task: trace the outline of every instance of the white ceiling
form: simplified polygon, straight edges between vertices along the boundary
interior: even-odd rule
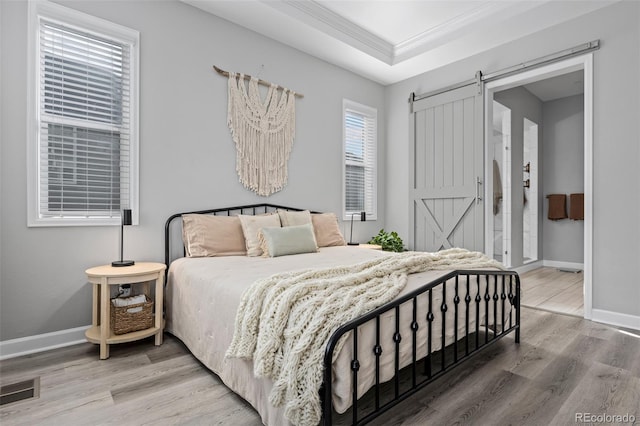
[[[531,83],[524,86],[527,90],[544,102],[584,93],[584,75],[583,70],[573,72],[546,79]]]
[[[606,6],[620,0],[181,0],[196,7],[385,85],[391,84],[465,58]]]

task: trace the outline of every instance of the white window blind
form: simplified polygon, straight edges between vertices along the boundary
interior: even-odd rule
[[[351,214],[366,211],[368,219],[376,219],[377,214],[376,197],[376,187],[377,113],[375,109],[351,101],[345,100],[343,104],[344,138],[344,206],[345,220],[350,218]]]
[[[137,40],[123,40],[108,34],[99,34],[88,21],[85,30],[77,22],[69,23],[38,14],[36,45],[36,105],[37,141],[36,190],[34,207],[38,210],[32,216],[43,224],[82,224],[83,219],[89,224],[114,223],[123,208],[136,208],[137,180],[134,159],[137,143],[134,108],[135,82],[133,78],[134,53],[137,53]],[[111,24],[100,21],[103,26]]]

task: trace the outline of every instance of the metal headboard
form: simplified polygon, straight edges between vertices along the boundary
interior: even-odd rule
[[[174,220],[179,219],[186,214],[205,214],[231,216],[241,214],[254,215],[273,212],[279,209],[293,211],[302,211],[306,209],[282,206],[266,203],[256,204],[248,205],[205,210],[184,212],[174,214],[168,218],[165,224],[165,263],[168,271],[170,262],[172,261],[171,256],[171,225]],[[184,246],[183,244],[183,256],[185,255]],[[312,211],[312,213],[317,213],[319,212]]]

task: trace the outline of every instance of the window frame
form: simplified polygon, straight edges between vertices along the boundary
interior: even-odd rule
[[[40,80],[40,34],[41,20],[60,24],[103,39],[108,39],[128,46],[130,59],[129,87],[130,91],[129,112],[129,195],[128,206],[132,211],[132,223],[136,226],[139,222],[139,110],[139,32],[112,22],[46,1],[29,0],[28,47],[27,124],[27,227],[96,226],[121,225],[120,215],[104,216],[42,217],[40,213],[41,178],[40,169],[40,128],[41,114],[40,101],[41,97]]]
[[[347,159],[346,156],[346,136],[347,131],[346,127],[346,114],[348,110],[371,118],[374,122],[372,130],[372,146],[373,158],[369,161],[365,160],[365,183],[366,181],[366,168],[368,164],[371,167],[373,176],[371,177],[372,183],[371,199],[367,201],[366,194],[366,188],[364,193],[365,199],[366,221],[372,221],[377,220],[378,207],[377,204],[378,155],[378,128],[377,109],[348,99],[343,99],[342,118],[342,143],[343,147],[342,152],[342,215],[344,221],[350,221],[353,214],[360,213],[347,211],[346,200],[347,185],[346,176]],[[366,209],[369,202],[371,206],[371,212]],[[360,220],[360,218],[354,218],[354,220]]]

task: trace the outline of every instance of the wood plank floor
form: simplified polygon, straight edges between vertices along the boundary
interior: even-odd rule
[[[509,336],[430,385],[372,423],[376,425],[434,425],[457,424],[490,425],[575,425],[575,413],[622,415],[629,414],[640,420],[640,332],[620,330],[574,317],[523,307],[521,344],[517,346]],[[3,385],[38,376],[42,379],[40,397],[0,407],[0,425],[20,425],[261,425],[260,417],[247,403],[227,389],[218,378],[193,358],[179,340],[166,333],[164,345],[155,348],[152,339],[112,346],[110,359],[98,361],[98,346],[87,343],[7,360],[0,361],[0,381]]]
[[[556,268],[547,267],[543,267],[521,274],[522,304],[524,306],[577,316],[582,318],[584,316],[583,273],[565,272],[561,271]]]

